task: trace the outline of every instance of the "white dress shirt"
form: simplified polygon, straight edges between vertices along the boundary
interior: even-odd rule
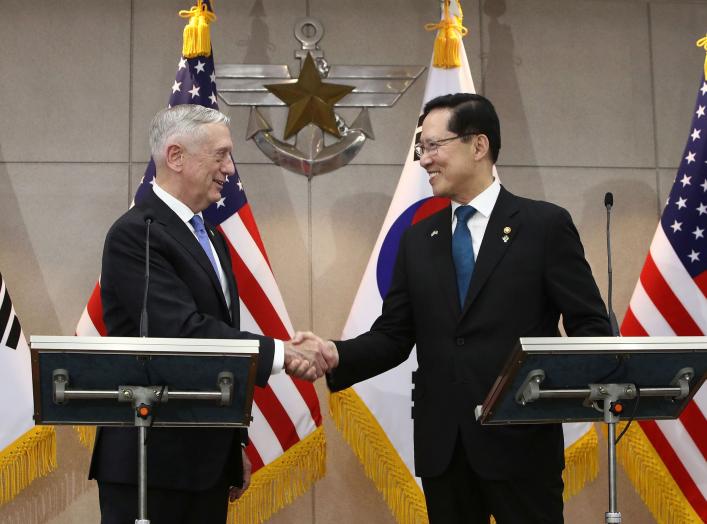
[[[455,231],[457,221],[455,211],[460,205],[469,205],[475,208],[476,212],[468,219],[467,224],[471,234],[472,240],[472,245],[475,261],[478,257],[478,253],[489,221],[490,215],[498,198],[501,188],[500,183],[495,176],[492,184],[473,199],[466,204],[462,204],[452,201],[451,205],[452,219],[452,235]]]
[[[153,186],[153,190],[156,196],[166,204],[186,225],[198,241],[196,232],[190,221],[195,215],[188,206],[159,186],[155,180]],[[227,281],[226,275],[221,265],[218,255],[210,239],[209,242],[213,257],[219,269],[218,276],[227,305],[230,311],[231,305],[231,298]],[[284,368],[284,345],[282,341],[276,339],[274,342],[274,352],[273,365],[271,374],[279,373]],[[202,213],[199,211],[198,215],[203,219]]]

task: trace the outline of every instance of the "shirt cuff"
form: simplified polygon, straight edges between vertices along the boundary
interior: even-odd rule
[[[271,373],[271,375],[275,375],[282,371],[284,364],[284,341],[275,339],[274,342],[274,350],[273,363]]]

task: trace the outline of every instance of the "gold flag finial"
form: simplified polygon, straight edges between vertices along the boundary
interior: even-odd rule
[[[707,35],[698,40],[696,43],[697,47],[704,48],[706,52],[704,67],[705,80],[707,81]]]
[[[444,11],[442,19],[439,23],[429,23],[424,26],[427,31],[433,31],[438,30],[434,45],[433,62],[433,67],[444,68],[454,68],[461,66],[461,39],[468,34],[467,28],[462,25],[463,16],[461,6],[459,0],[455,0],[457,4],[459,16],[449,14],[450,0],[444,0]]]
[[[194,58],[200,56],[211,56],[211,45],[209,24],[217,19],[216,16],[202,0],[198,0],[198,4],[192,7],[188,10],[179,10],[179,16],[183,18],[189,18],[189,23],[184,27],[183,48],[182,54],[186,58]]]

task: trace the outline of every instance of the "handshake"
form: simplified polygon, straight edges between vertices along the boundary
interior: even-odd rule
[[[294,377],[311,381],[321,378],[327,371],[336,368],[339,362],[338,352],[335,344],[331,341],[326,341],[310,332],[297,332],[291,340],[284,343],[284,364],[286,372]]]

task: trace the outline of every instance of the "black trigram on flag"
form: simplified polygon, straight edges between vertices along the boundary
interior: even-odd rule
[[[16,315],[6,285],[0,272],[0,350],[8,348],[11,349],[17,349],[21,331],[20,323]]]

